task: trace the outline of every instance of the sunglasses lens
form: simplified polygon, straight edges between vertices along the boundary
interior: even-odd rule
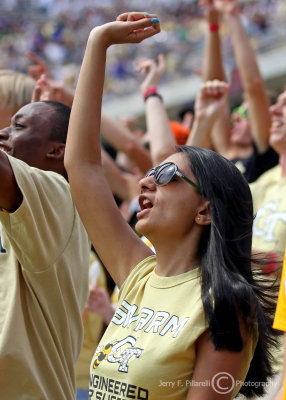
[[[245,119],[248,118],[248,112],[247,108],[243,106],[238,106],[240,107],[235,108],[232,113],[232,119],[234,119],[235,114],[238,114],[239,115],[241,119]]]
[[[167,184],[171,181],[175,174],[176,170],[176,165],[174,164],[166,164],[164,165],[156,171],[156,174],[154,179],[155,183],[159,186],[162,186]]]

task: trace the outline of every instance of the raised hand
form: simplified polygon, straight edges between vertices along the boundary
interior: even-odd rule
[[[199,92],[197,95],[195,103],[195,119],[193,123],[191,134],[187,141],[188,146],[189,145],[205,147],[210,147],[210,136],[217,119],[222,112],[226,104],[226,100],[229,89],[229,84],[223,81],[214,80],[203,83]]]
[[[69,106],[72,105],[74,93],[71,89],[67,88],[63,81],[56,81],[52,79],[48,79],[48,77],[43,73],[40,78],[37,80],[35,88],[33,92],[32,102],[39,101],[51,100],[63,103]]]
[[[93,29],[91,36],[95,33],[97,34],[102,33],[102,37],[104,45],[108,47],[113,44],[134,43],[139,43],[145,39],[150,37],[160,32],[160,26],[158,18],[155,14],[149,14],[145,12],[129,12],[119,15],[116,20],[116,21],[108,23]]]
[[[46,75],[43,74],[37,81],[33,93],[32,98],[32,102],[43,101],[50,100],[54,100],[54,95],[52,86],[50,85]]]
[[[214,0],[200,0],[199,3],[200,6],[203,10],[205,17],[206,20],[211,24],[218,23],[219,17],[219,13],[214,6]]]
[[[33,52],[29,52],[28,51],[27,56],[33,64],[28,67],[28,73],[33,79],[37,81],[43,74],[47,76],[49,78],[51,78],[51,73],[47,64]]]
[[[157,58],[157,60],[152,59],[148,59],[142,60],[137,62],[136,69],[138,72],[142,72],[145,74],[145,78],[141,85],[141,90],[143,94],[144,94],[149,87],[153,86],[157,87],[160,81],[162,75],[165,69],[165,59],[163,54],[159,54]]]
[[[240,9],[239,2],[238,0],[213,0],[213,5],[216,11],[217,11],[223,14],[234,14],[239,13]]]
[[[208,118],[213,122],[219,115],[223,108],[225,104],[229,89],[229,84],[223,81],[213,80],[215,81],[208,81],[202,84],[201,88],[197,96],[195,104],[195,111],[196,117],[201,118]]]

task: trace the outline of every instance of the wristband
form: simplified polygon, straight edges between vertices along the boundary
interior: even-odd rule
[[[153,86],[151,86],[147,88],[143,95],[144,100],[151,94],[157,94],[157,87]]]
[[[144,101],[145,103],[147,99],[151,97],[158,97],[162,102],[162,96],[158,93],[151,93],[147,95],[144,97]]]
[[[209,24],[209,31],[211,32],[215,32],[219,30],[219,24],[217,23],[212,23],[214,24]]]

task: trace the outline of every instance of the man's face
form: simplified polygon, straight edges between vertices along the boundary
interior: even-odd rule
[[[271,113],[272,117],[272,123],[270,133],[270,144],[276,151],[279,155],[286,154],[286,91],[284,91],[278,98],[277,102],[270,108]]]
[[[46,155],[50,149],[51,143],[49,140],[50,132],[50,128],[52,117],[52,110],[49,105],[40,102],[38,103],[31,103],[23,107],[12,117],[10,126],[1,130],[0,133],[0,149],[34,167],[44,169]]]
[[[250,121],[249,123],[247,104],[245,101],[242,105],[233,110],[231,117],[232,121],[232,126],[230,139],[232,144],[242,145],[243,146],[250,145],[252,142],[251,136]]]

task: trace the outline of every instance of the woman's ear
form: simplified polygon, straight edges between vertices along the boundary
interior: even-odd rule
[[[210,202],[208,200],[204,200],[203,202],[198,208],[195,218],[195,222],[199,225],[208,225],[212,222],[211,221]]]
[[[51,147],[46,155],[47,158],[51,159],[62,160],[64,159],[65,149],[65,144],[56,142],[53,142]]]

